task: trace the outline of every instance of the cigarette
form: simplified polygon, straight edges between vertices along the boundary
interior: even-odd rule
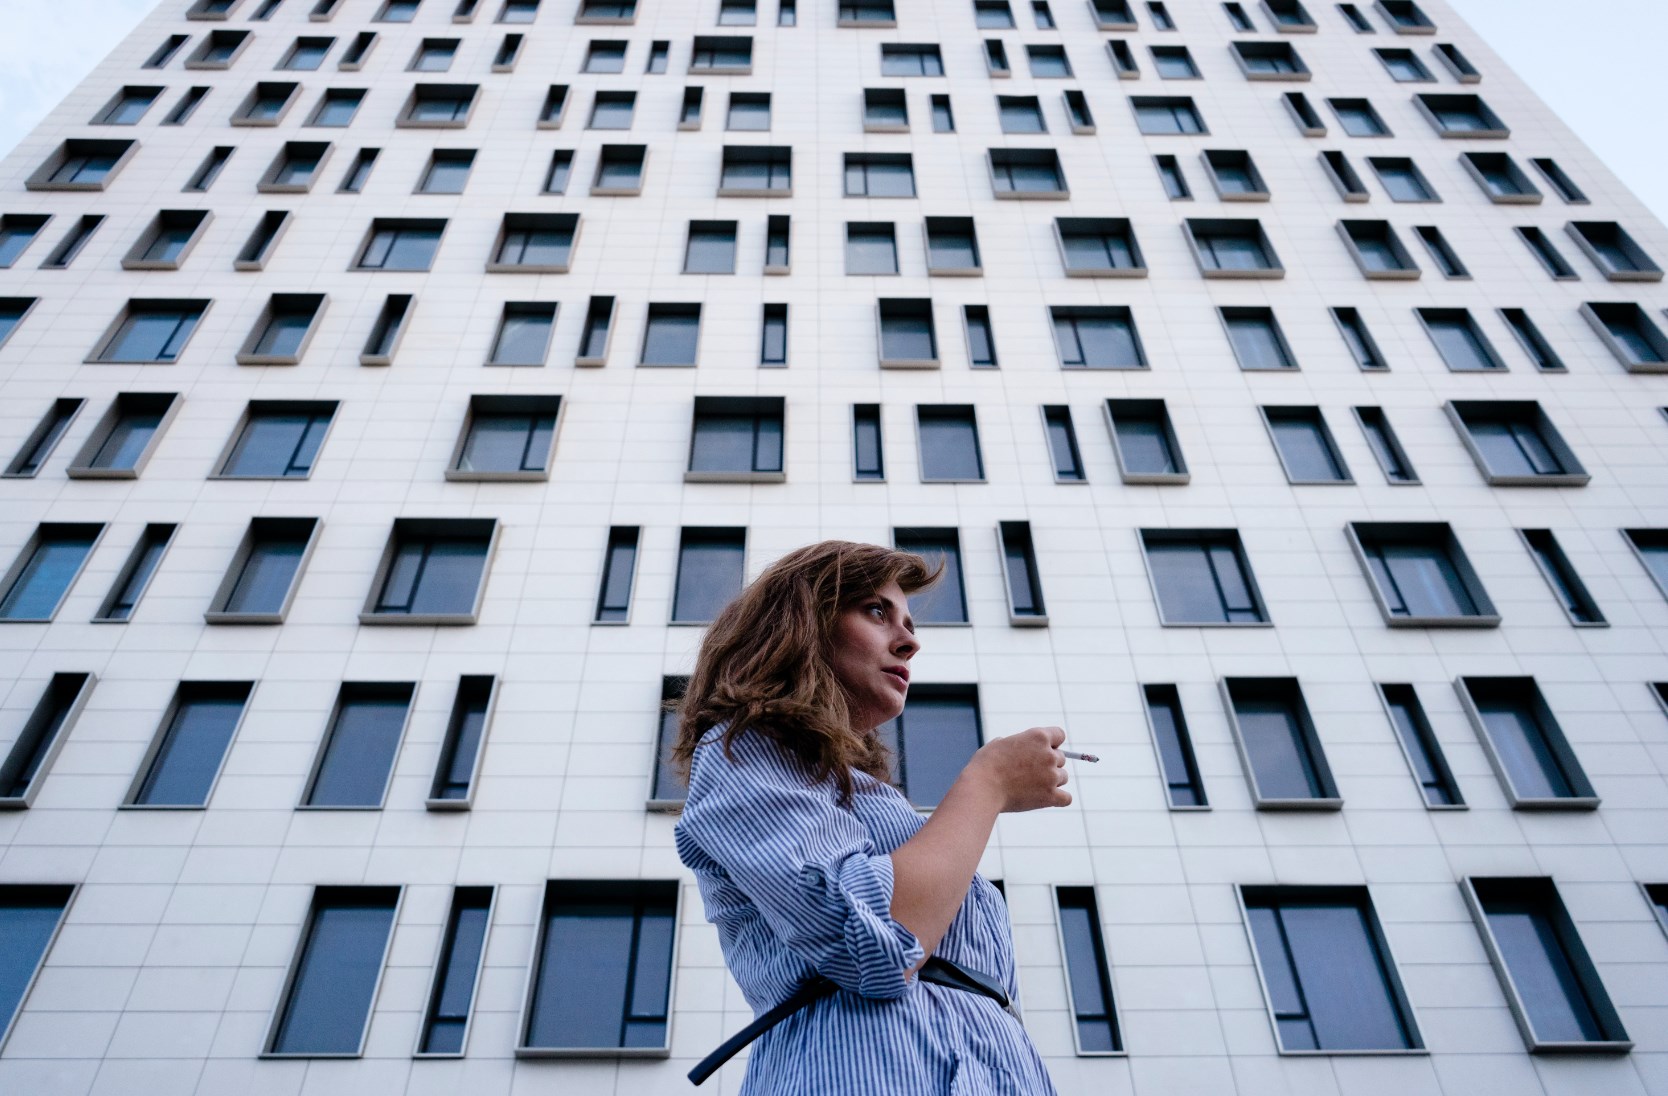
[[[1098,763],[1100,759],[1097,755],[1077,752],[1069,750],[1061,750],[1062,754],[1069,759],[1093,763]]]

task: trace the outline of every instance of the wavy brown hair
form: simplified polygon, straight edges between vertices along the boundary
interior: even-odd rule
[[[907,595],[932,585],[943,571],[916,555],[870,544],[829,540],[794,550],[773,564],[722,610],[705,635],[693,674],[679,704],[679,733],[671,758],[680,776],[687,779],[697,745],[712,727],[728,724],[720,740],[727,755],[734,740],[745,731],[756,731],[779,743],[800,765],[812,782],[833,781],[844,803],[854,791],[852,768],[886,781],[890,757],[876,734],[851,728],[849,697],[832,670],[832,637],[840,611],[895,581]]]

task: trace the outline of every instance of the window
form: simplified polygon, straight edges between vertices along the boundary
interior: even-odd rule
[[[1108,41],[1107,46],[1113,68],[1120,79],[1138,79],[1140,75],[1139,67],[1134,54],[1128,43],[1120,38]]]
[[[1191,98],[1137,96],[1130,99],[1140,133],[1147,135],[1206,134],[1208,130],[1201,115]]]
[[[1283,278],[1285,272],[1267,235],[1258,220],[1204,219],[1190,219],[1184,222],[1184,230],[1201,273],[1205,278]]]
[[[148,69],[159,69],[165,67],[188,41],[188,35],[175,34],[168,37],[161,46],[148,57],[141,67]]]
[[[1347,202],[1365,202],[1370,200],[1370,195],[1364,183],[1344,153],[1334,150],[1328,150],[1321,153],[1319,159],[1328,178],[1337,190],[1341,198]]]
[[[615,298],[611,296],[595,296],[590,299],[575,362],[575,366],[599,366],[606,363],[611,341],[615,311]]]
[[[1419,1050],[1423,1045],[1366,887],[1239,887],[1267,1004],[1282,1053]]]
[[[537,123],[538,128],[544,129],[559,128],[562,123],[569,97],[569,85],[550,85],[542,104]]]
[[[1519,533],[1572,625],[1578,626],[1604,626],[1609,623],[1550,529],[1520,529]]]
[[[0,346],[3,346],[11,334],[21,323],[25,315],[32,309],[38,298],[0,297]]]
[[[731,92],[726,119],[726,129],[733,131],[768,131],[771,126],[771,97],[769,92]]]
[[[1399,202],[1434,202],[1441,200],[1412,159],[1397,157],[1370,157],[1368,161],[1391,200]]]
[[[354,36],[338,63],[338,69],[345,71],[357,71],[361,68],[379,39],[378,33],[371,31],[361,31]]]
[[[1668,598],[1668,531],[1654,529],[1637,528],[1621,530],[1625,538],[1661,592]]]
[[[330,427],[337,406],[336,402],[301,402],[256,400],[251,401],[233,438],[218,465],[217,476],[244,478],[307,478]]]
[[[537,932],[523,1021],[516,1053],[524,1057],[557,1052],[598,1052],[667,1049],[674,951],[680,886],[676,881],[599,882],[556,880],[547,883]]]
[[[1231,346],[1242,371],[1297,369],[1297,364],[1273,311],[1267,307],[1220,307],[1219,312]]]
[[[1163,79],[1201,79],[1201,74],[1186,46],[1153,46],[1149,48],[1156,73]]]
[[[1056,151],[1052,149],[989,149],[988,154],[993,190],[997,198],[1028,198],[1061,199],[1069,198],[1069,189]]]
[[[595,130],[628,130],[632,126],[636,94],[629,91],[600,91],[596,94],[587,128]]]
[[[1506,125],[1479,96],[1472,94],[1419,94],[1414,97],[1414,105],[1442,138],[1507,138],[1510,132]]]
[[[351,123],[364,98],[364,91],[359,89],[326,89],[306,124],[315,127],[346,127]]]
[[[208,306],[208,301],[183,300],[133,299],[128,302],[88,360],[109,363],[170,363],[176,361]]]
[[[1235,530],[1189,530],[1143,529],[1140,535],[1149,573],[1157,598],[1161,624],[1168,626],[1192,626],[1245,624],[1260,625],[1270,623],[1238,534]]]
[[[1435,82],[1435,77],[1412,50],[1396,48],[1372,50],[1376,57],[1395,81],[1422,83]]]
[[[869,132],[908,132],[907,104],[903,89],[870,89],[863,90],[863,128]]]
[[[975,26],[980,29],[1013,29],[1015,25],[1008,0],[973,0]]]
[[[686,274],[734,274],[736,221],[690,221],[682,272]]]
[[[1415,485],[1420,482],[1418,475],[1401,445],[1383,409],[1375,406],[1358,406],[1353,409],[1368,444],[1388,483],[1392,485]]]
[[[938,362],[938,350],[930,299],[891,299],[883,298],[877,302],[879,347],[879,360],[881,367],[935,367]]]
[[[185,89],[174,106],[163,119],[162,125],[182,125],[187,122],[206,98],[210,89],[204,86],[196,86]]]
[[[756,25],[756,0],[720,0],[717,25]]]
[[[965,305],[963,309],[963,318],[971,368],[997,368],[999,363],[994,342],[994,334],[988,307],[983,305]]]
[[[88,559],[104,528],[98,524],[41,523],[0,583],[0,622],[46,622],[52,619]]]
[[[1388,221],[1344,220],[1338,222],[1338,231],[1353,259],[1364,277],[1373,280],[1410,280],[1419,278],[1422,273],[1416,262]]]
[[[543,194],[565,194],[571,175],[573,156],[572,150],[555,150],[552,154],[542,189]]]
[[[557,309],[555,302],[508,302],[504,306],[496,336],[486,364],[504,366],[541,366],[545,364]]]
[[[31,477],[37,474],[80,411],[85,402],[82,398],[61,398],[54,400],[47,412],[27,437],[0,477],[9,478]],[[3,342],[4,329],[0,327],[0,342]]]
[[[418,84],[405,102],[396,121],[396,126],[406,128],[461,128],[467,125],[478,98],[478,84]]]
[[[1114,453],[1123,482],[1141,484],[1185,484],[1191,479],[1165,403],[1162,399],[1108,399],[1105,404],[1112,438]]]
[[[548,480],[561,401],[560,396],[472,395],[468,412],[445,475],[448,480]]]
[[[1240,32],[1255,32],[1255,25],[1240,3],[1234,2],[1229,2],[1222,5],[1225,14],[1232,30]]]
[[[1440,272],[1448,279],[1470,279],[1469,272],[1437,226],[1416,226],[1414,230]]]
[[[427,271],[431,266],[446,225],[446,220],[428,220],[377,218],[372,223],[355,265],[356,269],[384,271]]]
[[[1172,810],[1210,809],[1195,756],[1177,688],[1169,684],[1143,686],[1146,713],[1159,763],[1161,778],[1165,781],[1168,806]]]
[[[976,417],[972,405],[917,405],[917,431],[920,450],[920,473],[922,482],[983,482],[984,474]]]
[[[1465,803],[1413,686],[1408,684],[1380,684],[1377,689],[1414,777],[1419,784],[1428,809],[1465,808]]]
[[[881,75],[886,76],[944,76],[944,69],[939,47],[935,45],[919,44],[898,44],[882,43],[881,48]]]
[[[1135,16],[1127,0],[1090,0],[1091,11],[1098,29],[1104,31],[1136,31],[1138,27]]]
[[[390,364],[408,325],[413,297],[409,294],[389,294],[379,311],[360,356],[360,364],[366,366],[385,366]]]
[[[575,23],[582,24],[592,23],[601,24],[629,24],[635,22],[637,0],[582,0],[579,10],[576,14]]]
[[[159,438],[177,410],[180,401],[175,393],[119,393],[82,448],[72,460],[67,472],[73,478],[136,478],[148,460]]]
[[[1300,133],[1306,137],[1322,137],[1326,135],[1327,129],[1320,116],[1303,92],[1296,91],[1288,91],[1281,96],[1281,101]]]
[[[1313,33],[1319,28],[1299,0],[1263,0],[1262,7],[1278,31],[1292,33]]]
[[[72,138],[62,142],[54,152],[27,180],[25,185],[27,190],[103,191],[139,147],[137,141],[102,139]]]
[[[501,41],[498,49],[494,55],[491,70],[496,73],[512,72],[519,57],[525,39],[523,34],[506,34]]]
[[[475,151],[471,149],[453,150],[437,149],[432,151],[429,162],[415,191],[421,194],[461,194],[466,186],[475,159]]]
[[[1579,280],[1579,275],[1540,228],[1533,226],[1518,226],[1513,230],[1553,280]]]
[[[685,482],[782,482],[785,478],[783,467],[785,404],[784,397],[732,397],[696,396]]]
[[[277,365],[298,364],[324,312],[327,301],[323,294],[273,294],[236,357],[238,364],[255,365]]]
[[[1566,367],[1559,356],[1524,310],[1511,308],[1498,309],[1500,316],[1537,369],[1543,372],[1565,372]]]
[[[1354,481],[1319,408],[1311,406],[1265,406],[1259,408],[1288,480],[1291,484],[1350,484]]]
[[[1536,401],[1451,401],[1446,408],[1485,480],[1496,486],[1542,485],[1555,486],[1581,486],[1591,478]]]
[[[335,39],[326,37],[301,37],[296,39],[277,66],[281,70],[306,71],[315,71],[321,66],[327,54],[334,44]]]
[[[890,223],[848,222],[846,226],[845,271],[847,275],[890,275],[899,273],[894,226]]]
[[[670,44],[668,40],[652,40],[650,47],[649,56],[645,65],[645,74],[665,74],[668,68]]]
[[[917,809],[932,809],[940,803],[961,770],[983,743],[976,685],[914,685],[899,718],[879,727],[877,732],[894,759],[893,782]],[[915,611],[911,609],[917,623],[923,622],[919,613]],[[939,588],[951,579],[947,574]]]
[[[1086,482],[1086,471],[1081,455],[1069,405],[1044,405],[1042,411],[1046,437],[1053,466],[1055,481],[1062,483],[1075,483]]]
[[[1566,204],[1589,204],[1589,199],[1554,160],[1547,158],[1535,158],[1530,162]]]
[[[131,807],[152,808],[203,808],[207,804],[253,688],[253,682],[183,681],[179,685],[123,805]]]
[[[837,25],[845,27],[889,27],[897,25],[893,0],[840,0]]]
[[[639,526],[616,526],[610,528],[605,552],[597,602],[593,619],[594,623],[628,623],[635,577],[640,535]]]
[[[252,38],[251,32],[240,30],[214,30],[204,37],[197,49],[190,54],[184,63],[185,69],[228,69]]]
[[[295,595],[299,580],[316,541],[320,524],[315,518],[258,518],[252,518],[204,618],[208,623],[281,624]]]
[[[125,86],[118,91],[101,111],[92,120],[92,124],[117,125],[134,125],[138,123],[164,89],[160,87]]]
[[[275,250],[276,246],[291,223],[291,214],[286,211],[268,211],[262,215],[244,246],[239,251],[234,261],[234,269],[242,271],[257,271],[263,269]]]
[[[640,193],[642,188],[648,147],[641,145],[604,145],[600,151],[597,169],[591,189],[591,195],[633,196]]]
[[[420,4],[420,0],[385,0],[373,20],[378,22],[401,23],[411,22],[415,18]]]
[[[1406,523],[1354,522],[1345,527],[1350,543],[1369,578],[1372,592],[1387,625],[1394,627],[1471,626],[1492,627],[1498,625],[1500,617],[1452,529],[1445,523]]]
[[[975,275],[983,273],[974,220],[969,217],[926,217],[924,223],[928,273],[934,275]]]
[[[504,0],[496,20],[500,24],[521,24],[535,22],[540,0]]]
[[[1471,371],[1504,370],[1505,366],[1467,309],[1421,308],[1415,310],[1435,346],[1451,371]]]
[[[1269,196],[1268,187],[1248,152],[1241,150],[1206,150],[1201,154],[1206,170],[1220,199],[1226,201],[1267,200]]]
[[[658,304],[650,303],[648,311],[644,340],[639,364],[646,366],[692,366],[696,364],[700,329],[700,304]]]
[[[337,12],[342,0],[316,0],[309,14],[309,20],[318,22],[330,20]]]
[[[1072,277],[1128,277],[1146,275],[1146,265],[1129,220],[1125,218],[1055,218],[1056,236],[1066,274]]]
[[[392,935],[401,893],[400,887],[320,886],[314,889],[311,906],[290,970],[282,1002],[271,1024],[265,1056],[360,1056]]]
[[[1558,808],[1595,809],[1601,802],[1533,677],[1461,677],[1455,682],[1462,703],[1475,728],[1509,802],[1514,809]]]
[[[42,263],[41,269],[66,269],[81,252],[102,224],[104,215],[84,215],[76,221],[70,230]]]
[[[1066,969],[1069,1008],[1073,1019],[1074,1043],[1078,1056],[1121,1054],[1123,1049],[1094,889],[1090,886],[1058,886],[1054,888],[1062,953]]]
[[[1156,0],[1146,4],[1155,29],[1161,31],[1175,31],[1177,27],[1165,4]]]
[[[1459,83],[1466,84],[1480,82],[1482,76],[1480,71],[1455,45],[1448,43],[1439,43],[1433,47],[1433,54]]]
[[[1072,76],[1073,72],[1063,46],[1051,45],[1028,45],[1026,49],[1030,74],[1034,78],[1066,78]]]
[[[678,127],[681,130],[694,130],[700,128],[701,123],[704,89],[697,86],[685,88]],[[596,128],[593,115],[592,128]]]
[[[997,96],[999,119],[1002,131],[1006,133],[1046,133],[1046,126],[1041,110],[1039,98],[1033,96]]]
[[[853,405],[853,429],[854,481],[884,481],[885,475],[879,406],[874,404]]]
[[[792,194],[792,149],[788,146],[725,146],[718,195],[722,197],[786,197]]]
[[[1607,279],[1614,281],[1662,281],[1663,271],[1649,255],[1619,224],[1612,222],[1571,222],[1565,227],[1579,247]]]
[[[11,1022],[19,1011],[50,948],[76,888],[72,885],[40,885],[0,884],[0,937],[7,941],[7,949],[0,966],[0,1040],[7,1034]]]
[[[1463,884],[1465,896],[1527,1048],[1533,1051],[1626,1051],[1632,1044],[1551,878],[1467,878]]]
[[[1057,306],[1049,309],[1062,368],[1119,369],[1146,369],[1148,365],[1131,309],[1126,306]]]
[[[495,519],[423,519],[401,518],[395,520],[389,543],[360,618],[360,623],[474,624],[483,598],[487,568],[499,530]]]
[[[1172,155],[1154,155],[1154,163],[1167,198],[1173,201],[1192,200],[1192,195],[1184,174],[1176,157]]]
[[[1388,364],[1357,309],[1346,307],[1338,307],[1330,310],[1342,338],[1358,368],[1369,371],[1388,370]]]
[[[790,253],[791,223],[789,216],[785,215],[771,215],[767,218],[765,254],[762,272],[767,275],[786,274],[791,270]]]
[[[846,153],[844,159],[845,183],[844,192],[847,197],[915,197],[912,157],[907,153]]]
[[[10,268],[30,245],[51,217],[44,214],[6,214],[0,217],[0,269]]]
[[[14,809],[31,807],[52,764],[91,693],[95,679],[91,673],[60,673],[52,675],[30,715],[0,765],[0,808]],[[5,998],[8,972],[0,967],[0,1035],[4,1035],[5,1025],[11,1014]],[[0,913],[0,926],[4,925],[5,914]],[[5,908],[0,896],[0,911]]]
[[[784,303],[767,303],[762,308],[760,367],[785,367],[787,363],[788,319],[788,305]]]
[[[1313,75],[1290,42],[1233,42],[1231,51],[1245,78],[1252,81],[1306,81]]]
[[[231,118],[231,125],[252,126],[276,126],[299,97],[300,84],[292,82],[262,82],[256,84],[242,102]]]
[[[746,37],[695,36],[689,69],[691,73],[747,75],[751,72],[752,58],[752,38]]]
[[[494,890],[491,886],[460,886],[455,888],[441,941],[441,948],[417,1050],[418,1057],[440,1057],[461,1056],[464,1052],[470,1024],[470,1017],[484,960],[486,937],[492,914]]]
[[[709,624],[742,589],[744,578],[746,529],[683,527],[680,536],[671,621],[675,624]]]
[[[1643,886],[1647,899],[1652,906],[1658,920],[1664,926],[1664,931],[1668,933],[1668,884],[1644,884]],[[1664,687],[1659,684],[1652,687],[1660,693]]]
[[[1435,31],[1435,25],[1413,0],[1377,0],[1375,7],[1398,34],[1429,34]]]
[[[1668,338],[1640,305],[1632,302],[1588,302],[1583,304],[1580,311],[1606,347],[1629,372],[1642,373],[1668,372]]]
[[[1460,162],[1491,201],[1497,204],[1539,204],[1542,196],[1529,177],[1507,153],[1468,152],[1461,155]]]
[[[1296,678],[1224,678],[1222,684],[1235,741],[1243,763],[1254,804],[1258,810],[1283,809],[1339,810],[1344,805],[1323,752],[1320,739]]]
[[[257,185],[257,191],[265,193],[305,193],[310,191],[333,147],[327,142],[292,142],[284,144]]]
[[[1369,101],[1365,99],[1336,98],[1326,100],[1347,136],[1373,138],[1393,136],[1389,128]]]
[[[788,27],[797,25],[797,11],[796,0],[778,0],[778,18],[777,22],[779,26]]]
[[[1032,6],[1035,26],[1042,30],[1050,30],[1057,29],[1052,13],[1046,0],[1033,0]]]
[[[348,169],[344,174],[338,189],[343,193],[358,193],[363,191],[380,151],[374,148],[363,148],[358,153]]]
[[[1377,31],[1355,3],[1341,3],[1336,5],[1341,16],[1353,31],[1359,34],[1373,34]]]
[[[349,682],[342,684],[301,806],[313,808],[380,808],[383,804],[416,687],[409,683],[369,683]]]
[[[998,523],[998,539],[1002,551],[1004,566],[1003,570],[1010,625],[1046,625],[1047,614],[1040,579],[1040,575],[1029,522],[1004,521]]]

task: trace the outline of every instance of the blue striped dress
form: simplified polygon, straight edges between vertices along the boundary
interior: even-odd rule
[[[903,978],[924,953],[913,934],[889,915],[894,882],[889,854],[925,823],[897,790],[860,773],[850,807],[841,807],[833,784],[812,785],[775,745],[759,734],[742,734],[727,757],[714,730],[696,753],[683,814],[675,832],[679,856],[697,877],[708,920],[717,925],[727,965],[757,1014],[773,1007],[816,971],[837,983],[839,990],[778,1025],[753,1044],[742,1095],[813,1094],[820,1096],[1037,1096],[1056,1092],[1039,1056],[1018,1020],[987,997]],[[947,960],[991,974],[1016,996],[1011,934],[1004,902],[992,884],[978,876],[936,952]]]

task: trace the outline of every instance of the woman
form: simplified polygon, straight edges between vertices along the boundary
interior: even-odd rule
[[[888,755],[875,730],[903,710],[911,659],[919,649],[905,599],[939,577],[914,555],[852,542],[828,541],[794,551],[774,564],[723,611],[709,629],[683,700],[674,762],[689,776],[688,798],[676,834],[679,855],[698,878],[708,918],[717,925],[727,965],[756,1012],[765,1012],[824,977],[836,988],[777,1023],[754,1044],[742,1094],[855,1094],[878,1096],[1054,1093],[1044,1065],[1014,1014],[989,996],[924,980],[943,960],[990,977],[1011,998],[1016,991],[1010,929],[1002,896],[975,871],[999,813],[1068,805],[1061,729],[1040,727],[995,740],[978,750],[930,817],[924,820],[888,780]]]

